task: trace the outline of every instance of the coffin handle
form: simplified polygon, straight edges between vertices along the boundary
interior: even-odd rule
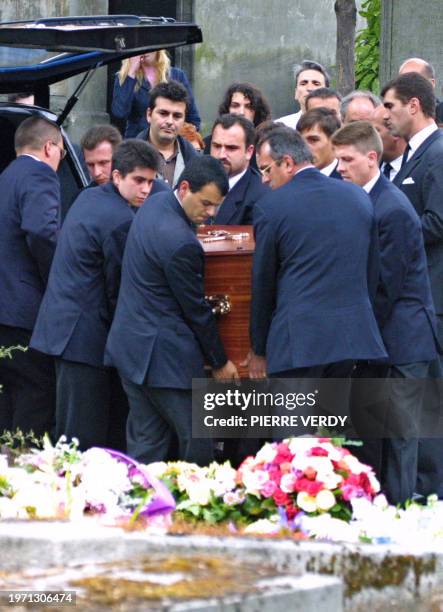
[[[213,294],[215,295],[206,296],[206,299],[209,303],[211,307],[212,311],[215,316],[220,316],[228,314],[232,309],[232,305],[230,299],[228,295],[218,294]]]

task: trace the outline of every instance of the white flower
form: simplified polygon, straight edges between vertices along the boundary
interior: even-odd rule
[[[296,501],[297,506],[301,508],[304,512],[311,513],[317,511],[317,506],[316,497],[311,496],[306,492],[302,491],[298,493]]]
[[[261,519],[249,525],[245,528],[244,533],[249,534],[260,534],[264,535],[269,534],[275,534],[280,531],[279,516],[275,515],[269,519]]]
[[[208,481],[199,481],[191,484],[193,485],[188,486],[187,491],[190,501],[199,505],[204,506],[208,504],[211,496],[211,490]]]
[[[155,462],[145,466],[145,467],[147,471],[152,477],[157,478],[162,478],[167,470],[168,466],[166,462]]]
[[[272,463],[276,456],[277,452],[276,448],[270,443],[265,443],[263,447],[257,452],[255,459],[257,463]]]
[[[0,455],[0,473],[1,475],[5,475],[8,470],[8,461],[6,456],[4,455]]]
[[[326,511],[332,508],[336,503],[335,497],[331,491],[327,490],[321,490],[316,496],[316,503],[319,510]]]
[[[339,519],[333,518],[327,513],[325,513],[315,517],[305,516],[301,518],[301,527],[309,536],[329,540],[336,541],[359,542],[360,532],[356,526]]]
[[[265,483],[269,480],[269,476],[268,472],[261,470],[249,471],[251,470],[245,470],[243,473],[243,484],[246,490],[246,493],[252,494],[258,496],[261,490]]]

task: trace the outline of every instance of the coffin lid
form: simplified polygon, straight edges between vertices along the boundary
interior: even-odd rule
[[[201,42],[202,38],[201,30],[196,24],[179,22],[169,18],[159,17],[142,17],[131,15],[102,16],[54,18],[0,23],[0,93],[9,93],[23,91],[33,91],[41,86],[46,86],[100,66],[127,58],[136,54]]]

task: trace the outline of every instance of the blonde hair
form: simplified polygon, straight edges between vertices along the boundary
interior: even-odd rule
[[[169,78],[171,63],[169,56],[166,50],[158,50],[156,53],[155,64],[157,83],[167,82]],[[120,84],[122,86],[128,75],[130,62],[129,63],[129,58],[122,61],[122,65],[118,75]],[[144,77],[142,68],[140,68],[135,75],[137,82],[135,88],[137,91],[140,87]]]

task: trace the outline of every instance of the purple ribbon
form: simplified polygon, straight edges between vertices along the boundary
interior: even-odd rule
[[[140,516],[152,516],[156,514],[167,513],[175,510],[176,504],[174,498],[168,488],[156,478],[151,475],[137,462],[128,456],[118,451],[105,448],[104,450],[110,454],[114,458],[130,466],[132,474],[136,473],[142,477],[143,481],[143,486],[154,489],[155,495],[147,505],[145,509],[140,512]]]

